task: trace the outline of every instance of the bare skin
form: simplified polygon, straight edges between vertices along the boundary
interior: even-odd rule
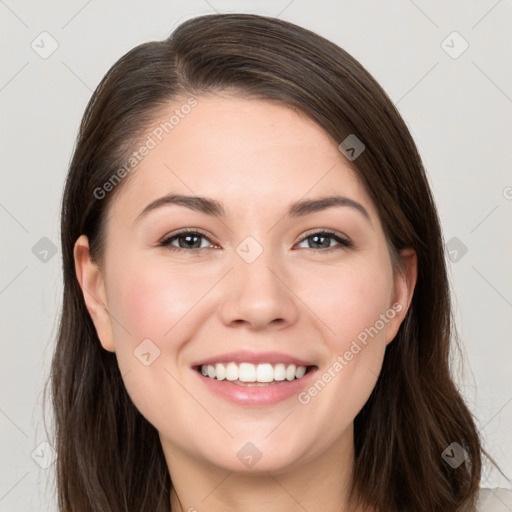
[[[353,466],[353,421],[374,388],[387,344],[392,342],[410,304],[416,280],[416,257],[413,251],[402,251],[403,272],[393,276],[391,260],[377,210],[350,163],[339,151],[336,144],[316,123],[290,109],[268,101],[212,95],[197,97],[198,104],[136,167],[111,204],[104,258],[101,265],[91,262],[87,237],[81,236],[75,244],[76,274],[103,348],[116,354],[126,388],[138,410],[157,428],[173,484],[172,511],[317,512],[357,511],[346,500]],[[274,351],[304,359],[317,367],[316,376],[331,375],[329,382],[317,393],[308,389],[267,407],[235,404],[211,391],[191,364],[199,360],[242,349],[258,352]],[[169,193],[209,197],[223,204],[226,216],[220,218],[179,205],[164,205],[139,216],[148,204]],[[338,205],[299,217],[286,216],[289,205],[296,201],[336,195],[347,197],[363,206],[369,218],[356,208]],[[190,247],[182,235],[163,247],[161,241],[184,227],[204,231],[191,240],[198,245]],[[237,454],[249,442],[256,447],[262,457],[249,468]],[[149,339],[149,353],[160,353],[148,367],[133,355],[143,340]],[[353,342],[366,328],[379,325],[378,332],[355,352]],[[250,264],[236,250],[250,236],[248,251],[263,250]],[[331,234],[311,238],[326,229],[351,242],[350,246],[341,245]],[[174,103],[161,116],[166,119],[175,107]]]

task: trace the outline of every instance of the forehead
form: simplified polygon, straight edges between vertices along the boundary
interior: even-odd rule
[[[124,216],[133,218],[150,202],[168,193],[176,193],[214,197],[224,204],[228,216],[238,214],[240,209],[254,213],[282,209],[299,199],[338,194],[363,202],[371,216],[376,216],[376,211],[352,164],[339,152],[337,143],[317,124],[302,113],[283,105],[266,100],[209,95],[197,97],[196,106],[177,116],[176,112],[184,102],[175,101],[160,112],[143,134],[143,139],[151,142],[152,147],[125,180],[112,208]],[[168,122],[174,116],[173,123]]]

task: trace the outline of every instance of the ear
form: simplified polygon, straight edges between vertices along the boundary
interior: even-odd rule
[[[394,283],[394,288],[390,305],[390,310],[394,311],[395,315],[389,322],[386,331],[386,344],[389,344],[395,337],[402,322],[406,315],[412,300],[417,278],[417,255],[413,249],[408,248],[400,251],[399,256],[400,263]]]
[[[91,261],[88,238],[82,234],[77,240],[74,247],[74,259],[76,276],[82,291],[87,309],[95,326],[98,337],[104,349],[115,353],[115,347],[110,316],[108,309],[104,280],[98,265]]]

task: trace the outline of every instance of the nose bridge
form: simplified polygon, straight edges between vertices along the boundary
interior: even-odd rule
[[[287,281],[280,270],[283,262],[270,246],[264,247],[253,236],[248,236],[238,245],[233,253],[233,269],[227,282],[220,312],[223,320],[226,324],[241,323],[247,323],[253,328],[261,328],[271,323],[283,325],[295,322],[297,317],[297,309],[293,294],[283,281]]]

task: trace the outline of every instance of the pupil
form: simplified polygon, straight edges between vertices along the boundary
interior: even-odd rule
[[[185,235],[180,238],[180,240],[185,239],[185,243],[187,247],[193,247],[200,248],[201,243],[200,242],[200,237],[193,235]],[[309,239],[312,239],[314,245],[319,245],[322,247],[330,247],[329,237],[320,235],[314,235]],[[318,241],[324,239],[324,243]],[[195,243],[191,240],[196,239]],[[179,245],[183,247],[182,243]]]
[[[186,247],[200,247],[201,243],[197,244],[191,243],[190,245],[190,240],[196,238],[194,239],[198,239],[201,238],[195,235],[186,235],[183,237],[186,241],[185,243],[187,244]]]
[[[313,235],[313,239],[315,244],[316,244],[318,239],[323,239],[327,242],[323,244],[319,244],[323,247],[328,247],[330,246],[329,241],[329,237],[318,235]]]

